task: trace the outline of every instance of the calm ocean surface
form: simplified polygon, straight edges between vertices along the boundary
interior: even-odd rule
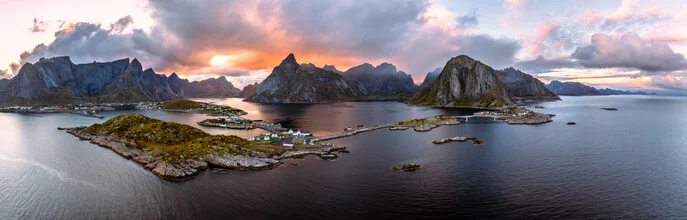
[[[563,97],[562,101],[540,103],[547,109],[535,109],[540,112],[556,114],[552,123],[534,126],[518,126],[501,123],[474,123],[440,127],[429,132],[379,130],[330,142],[350,147],[351,154],[344,154],[334,162],[313,158],[289,161],[284,166],[268,171],[233,171],[226,175],[207,171],[192,180],[180,183],[165,181],[109,150],[82,141],[56,128],[100,123],[119,114],[140,113],[154,118],[197,126],[196,122],[209,117],[199,114],[156,111],[131,111],[107,112],[104,120],[67,114],[0,114],[0,219],[92,219],[96,218],[141,219],[177,218],[187,219],[212,218],[235,219],[286,218],[340,218],[383,217],[447,218],[459,216],[481,218],[687,218],[687,98],[644,96],[606,96],[602,97]],[[359,124],[371,125],[443,114],[455,115],[470,114],[467,110],[409,107],[399,102],[351,102],[313,105],[264,105],[242,102],[237,99],[202,99],[202,101],[231,105],[249,111],[248,118],[282,122],[286,126],[310,131],[317,135],[331,134]],[[476,136],[486,144],[476,147],[469,143],[453,143],[435,146],[430,141],[454,136]],[[390,168],[406,162],[416,162],[424,166],[415,173],[392,172]],[[232,134],[249,138],[262,130],[244,131],[200,128],[214,134]],[[603,111],[599,107],[616,107],[620,111]],[[575,126],[565,125],[569,121],[578,122]]]

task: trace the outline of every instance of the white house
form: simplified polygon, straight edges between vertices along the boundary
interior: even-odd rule
[[[268,141],[270,140],[270,137],[269,136],[265,136],[263,139],[263,140]]]
[[[251,137],[246,140],[253,141],[254,139],[254,137]]]

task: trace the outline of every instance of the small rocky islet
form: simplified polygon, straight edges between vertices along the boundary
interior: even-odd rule
[[[474,145],[481,145],[485,143],[476,137],[466,137],[456,136],[458,137],[446,138],[435,140],[431,143],[438,145],[453,142],[463,142],[472,141]]]
[[[295,146],[291,148],[275,147],[270,144],[257,141],[250,141],[236,136],[216,135],[211,135],[191,126],[153,119],[139,114],[120,115],[101,124],[95,124],[88,127],[60,128],[82,140],[110,149],[125,158],[134,161],[162,178],[172,180],[186,180],[191,179],[199,173],[209,168],[214,168],[244,170],[260,170],[274,168],[282,164],[281,159],[303,157],[307,155],[314,155],[324,159],[332,159],[338,157],[333,153],[347,149],[345,147],[330,145],[311,145]]]
[[[422,166],[418,164],[414,163],[405,163],[399,167],[392,167],[392,170],[396,172],[404,171],[407,172],[411,172],[419,170]]]

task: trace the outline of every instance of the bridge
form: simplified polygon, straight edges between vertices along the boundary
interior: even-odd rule
[[[355,128],[352,130],[325,136],[315,137],[311,138],[311,142],[316,142],[330,140],[345,137],[352,136],[360,133],[372,131],[385,128],[391,128],[397,126],[397,123],[391,123],[385,124],[369,127],[361,128]],[[463,116],[446,116],[451,117],[461,120],[462,119],[461,123],[470,123],[470,119],[476,120],[477,119],[490,119],[496,121],[500,119],[507,118],[507,116],[482,115],[481,115],[467,115]]]

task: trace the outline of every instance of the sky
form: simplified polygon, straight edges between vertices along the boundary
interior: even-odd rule
[[[125,58],[138,58],[145,68],[152,68],[160,74],[176,73],[193,81],[223,75],[239,88],[265,78],[277,64],[290,53],[294,53],[299,62],[321,66],[328,64],[343,70],[364,63],[379,64],[388,61],[412,76],[415,82],[420,83],[428,72],[442,66],[452,57],[465,54],[498,69],[512,66],[547,82],[554,80],[582,82],[596,87],[651,91],[667,94],[687,94],[687,62],[683,54],[687,52],[687,17],[687,2],[678,0],[487,0],[480,1],[444,0],[250,0],[207,0],[201,1],[179,0],[120,0],[116,1],[92,0],[0,0],[0,25],[4,31],[0,33],[0,77],[12,77],[25,62],[33,63],[42,57],[68,56],[76,63],[105,62]]]

